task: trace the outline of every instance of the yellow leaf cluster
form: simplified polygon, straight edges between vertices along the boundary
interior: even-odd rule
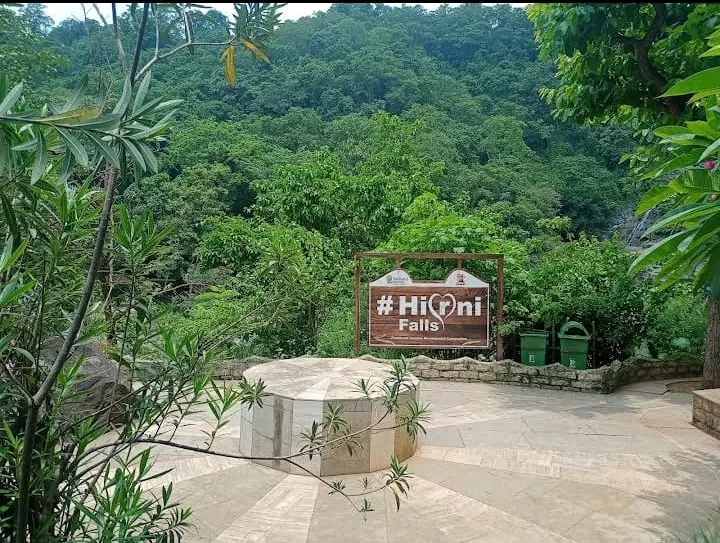
[[[235,68],[234,55],[235,51],[234,46],[229,46],[224,52],[221,57],[221,60],[225,60],[225,73],[226,79],[231,86],[236,86],[236,81]]]

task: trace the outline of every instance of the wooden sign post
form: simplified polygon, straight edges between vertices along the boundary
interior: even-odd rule
[[[362,258],[377,258],[396,259],[396,269],[371,282],[369,286],[368,341],[369,346],[395,348],[486,349],[490,347],[491,295],[490,285],[462,268],[462,259],[495,259],[497,263],[497,326],[502,325],[503,283],[504,264],[502,255],[491,254],[419,253],[357,253],[356,257],[355,278],[355,355],[360,356],[360,279]],[[402,259],[451,259],[457,259],[457,268],[451,271],[444,281],[413,280],[401,267]],[[497,333],[497,359],[503,359],[502,335]]]

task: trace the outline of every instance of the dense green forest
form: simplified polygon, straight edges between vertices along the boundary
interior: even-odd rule
[[[358,250],[502,252],[508,256],[505,334],[526,327],[546,327],[574,317],[597,326],[597,364],[630,354],[647,328],[669,317],[648,313],[648,293],[635,289],[623,276],[626,264],[622,236],[603,243],[631,216],[640,190],[619,160],[633,145],[628,128],[608,125],[584,126],[554,119],[538,90],[555,84],[553,63],[539,59],[532,26],[523,10],[504,5],[471,5],[427,11],[419,7],[392,8],[378,4],[336,4],[328,11],[283,24],[267,46],[270,63],[261,63],[248,54],[235,57],[236,85],[227,85],[216,50],[198,48],[172,57],[155,71],[152,95],[183,99],[182,115],[160,156],[159,172],[120,188],[120,198],[134,214],[150,211],[160,226],[173,226],[163,256],[155,262],[157,278],[173,285],[173,317],[183,326],[210,334],[253,313],[252,323],[238,324],[232,355],[349,354],[352,337],[351,257]],[[39,20],[38,31],[47,37],[42,44],[65,62],[48,69],[44,99],[64,96],[89,72],[93,89],[110,99],[118,93],[112,36],[92,21],[65,20],[51,28]],[[694,330],[655,333],[662,345],[650,347],[667,352],[673,341],[690,342],[695,353],[702,348],[702,337]],[[197,38],[211,41],[224,34],[227,19],[211,10],[196,31]],[[695,305],[686,295],[667,310],[683,311]],[[130,33],[138,16],[126,12],[120,21]],[[435,265],[416,272],[440,276],[447,266]],[[163,47],[180,43],[180,34],[166,33]],[[548,279],[550,271],[567,274],[564,285]],[[701,310],[691,327],[703,328]]]
[[[428,11],[419,7],[394,8],[378,4],[337,4],[326,12],[283,24],[267,46],[270,63],[259,62],[248,53],[235,55],[235,85],[228,85],[216,50],[201,47],[175,55],[156,67],[150,96],[183,99],[181,114],[167,143],[160,148],[158,172],[119,186],[119,199],[135,214],[150,211],[160,227],[172,227],[161,256],[153,262],[154,278],[166,285],[169,316],[181,327],[210,334],[231,325],[237,333],[228,355],[350,354],[352,335],[352,255],[362,250],[502,252],[508,257],[504,332],[511,344],[521,328],[548,327],[573,317],[596,327],[596,365],[629,354],[646,343],[638,339],[647,332],[655,338],[649,347],[654,354],[671,351],[674,343],[701,352],[704,316],[689,294],[655,300],[658,295],[626,278],[625,228],[642,189],[619,160],[634,147],[628,127],[606,124],[586,126],[554,118],[539,89],[556,86],[553,63],[539,59],[532,26],[524,10],[504,5],[472,5]],[[24,10],[45,63],[38,61],[16,75],[44,79],[35,99],[60,102],[89,74],[91,94],[112,102],[121,91],[112,33],[94,21],[64,20],[52,26],[38,6]],[[226,33],[227,18],[211,9],[195,28],[197,40],[217,41]],[[655,330],[673,322],[673,311],[696,314],[686,330]],[[162,48],[175,47],[182,39],[167,10],[168,30],[160,36]],[[120,15],[119,26],[131,36],[140,15],[128,12]],[[436,263],[408,269],[438,278],[448,267]],[[366,272],[366,279],[386,269],[378,262]],[[144,54],[150,56],[156,44],[148,37]],[[494,280],[492,270],[475,269]]]
[[[720,388],[720,32],[719,4],[532,4],[525,9],[471,4],[434,10],[376,4],[337,4],[324,13],[281,24],[281,3],[234,3],[232,17],[192,4],[142,3],[106,16],[92,3],[100,19],[50,21],[41,4],[0,5],[0,520],[0,538],[15,541],[177,541],[189,526],[191,512],[171,499],[172,483],[147,493],[152,467],[151,444],[244,459],[212,448],[237,407],[262,409],[266,383],[238,376],[243,356],[353,355],[353,286],[357,251],[504,254],[504,322],[493,325],[494,339],[503,336],[506,357],[518,359],[518,334],[531,328],[554,332],[570,318],[591,330],[590,368],[623,360],[604,375],[616,375],[649,355],[653,368],[676,371],[662,360],[705,355],[702,386]],[[358,392],[387,410],[368,432],[390,415],[413,438],[425,431],[430,407],[413,399],[400,408],[399,396],[414,388],[408,351],[373,350],[364,345],[362,351],[390,358],[382,383],[356,382]],[[290,462],[354,443],[354,435],[339,406],[329,406],[303,433],[300,452],[272,459]],[[393,492],[398,507],[409,486],[407,467],[394,456],[379,486],[348,493],[342,481],[323,482],[363,516],[373,510],[367,494]],[[416,260],[400,263],[413,277],[442,280],[457,261]],[[189,445],[177,430],[202,410],[204,443]],[[370,258],[363,264],[363,285],[391,269],[396,262]],[[464,266],[495,286],[495,265],[478,259]],[[232,383],[216,378],[218,368],[231,369]],[[433,351],[433,356],[454,357],[467,352]],[[495,357],[496,344],[476,356]],[[497,360],[501,372],[516,366]]]

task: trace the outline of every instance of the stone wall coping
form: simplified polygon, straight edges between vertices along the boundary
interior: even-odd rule
[[[720,439],[720,388],[715,389],[710,389],[693,391],[693,410],[692,419],[693,425],[715,438]]]
[[[715,389],[711,389],[699,390],[693,391],[693,394],[711,402],[715,403],[720,404],[720,388]]]
[[[448,360],[435,359],[422,355],[407,359],[411,364],[413,374],[422,380],[430,380],[464,382],[476,382],[568,390],[581,392],[610,393],[622,386],[640,381],[694,377],[702,375],[703,361],[685,356],[667,360],[644,359],[635,357],[598,368],[579,370],[568,368],[558,363],[541,366],[527,366],[511,360],[479,360],[466,356]],[[248,368],[274,360],[269,358],[255,356],[240,360],[221,361],[216,372],[217,378],[238,379]],[[363,360],[389,364],[392,360],[369,355],[358,357]]]

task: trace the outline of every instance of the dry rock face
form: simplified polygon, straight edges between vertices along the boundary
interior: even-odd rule
[[[116,362],[110,359],[96,343],[77,346],[72,352],[67,364],[74,364],[81,356],[83,359],[73,391],[61,407],[61,411],[64,416],[71,419],[78,419],[86,417],[107,407],[117,402],[115,406],[102,413],[106,417],[109,410],[110,422],[118,423],[121,418],[124,408],[129,404],[131,388],[126,372],[122,370]],[[49,365],[53,362],[62,345],[62,340],[58,338],[47,341],[41,350],[41,358]]]

